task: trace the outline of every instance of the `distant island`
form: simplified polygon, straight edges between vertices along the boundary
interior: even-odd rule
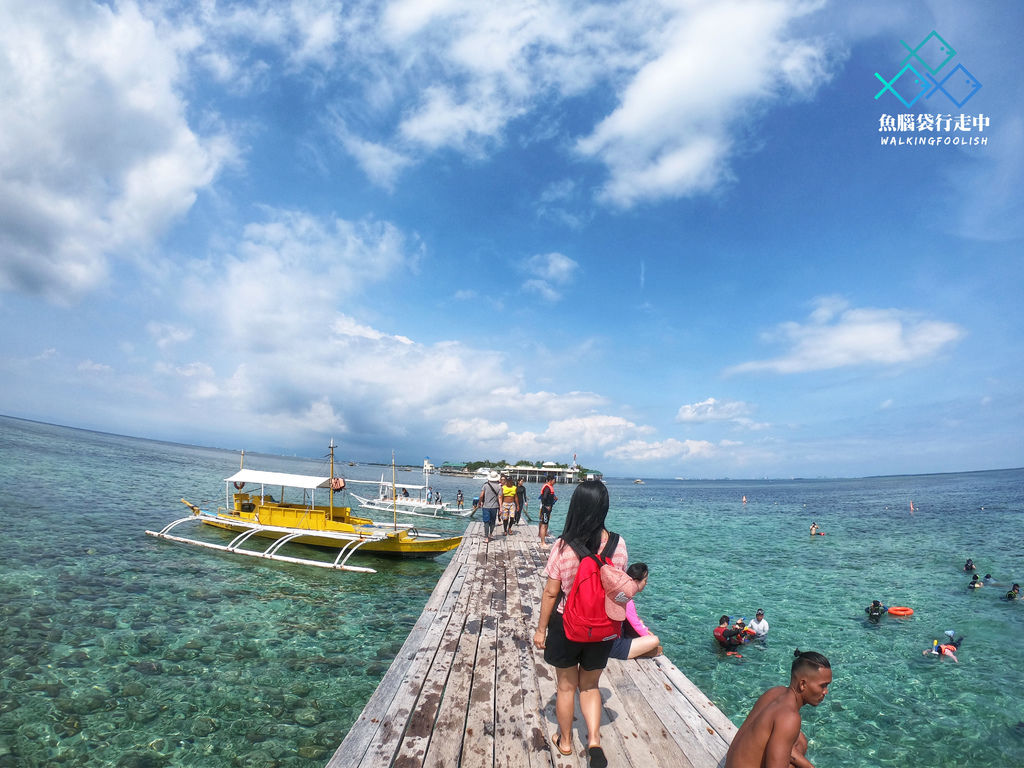
[[[482,470],[494,470],[518,479],[520,477],[528,481],[542,481],[548,473],[554,475],[558,483],[574,483],[589,479],[601,479],[603,475],[600,471],[579,465],[536,460],[522,459],[512,464],[503,459],[497,460],[479,460],[464,462],[444,462],[437,468],[441,474],[457,476],[473,476]]]

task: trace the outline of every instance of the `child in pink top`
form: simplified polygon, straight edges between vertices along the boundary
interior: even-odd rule
[[[640,657],[653,657],[661,654],[662,650],[658,637],[651,632],[638,615],[633,600],[629,600],[625,608],[626,620],[623,626],[623,636],[613,642],[610,658],[615,658],[625,660]],[[646,563],[635,563],[626,570],[627,574],[640,584],[638,592],[646,586],[649,572]]]

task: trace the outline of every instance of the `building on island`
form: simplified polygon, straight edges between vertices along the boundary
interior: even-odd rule
[[[556,483],[577,483],[587,479],[602,479],[602,472],[590,472],[582,477],[579,466],[560,467],[554,462],[542,462],[540,467],[531,464],[507,465],[489,468],[517,479],[521,478],[530,483],[544,483],[548,474],[554,475]],[[463,475],[472,475],[467,468],[467,462],[445,462],[438,467],[441,474],[458,476]]]

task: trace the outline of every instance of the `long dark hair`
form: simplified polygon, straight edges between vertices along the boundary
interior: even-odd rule
[[[601,543],[601,535],[609,508],[609,498],[607,487],[600,480],[586,480],[577,486],[570,501],[563,530],[560,539],[565,543],[576,541],[590,551],[596,553]]]

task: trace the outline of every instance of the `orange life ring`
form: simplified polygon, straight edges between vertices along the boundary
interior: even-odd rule
[[[911,616],[914,612],[912,608],[899,606],[895,606],[893,607],[889,607],[887,612],[892,615],[897,616]]]
[[[233,484],[236,490],[240,490],[244,488],[245,482],[235,481]]]
[[[345,479],[338,477],[332,477],[330,483],[330,487],[332,491],[342,491],[345,487]]]

